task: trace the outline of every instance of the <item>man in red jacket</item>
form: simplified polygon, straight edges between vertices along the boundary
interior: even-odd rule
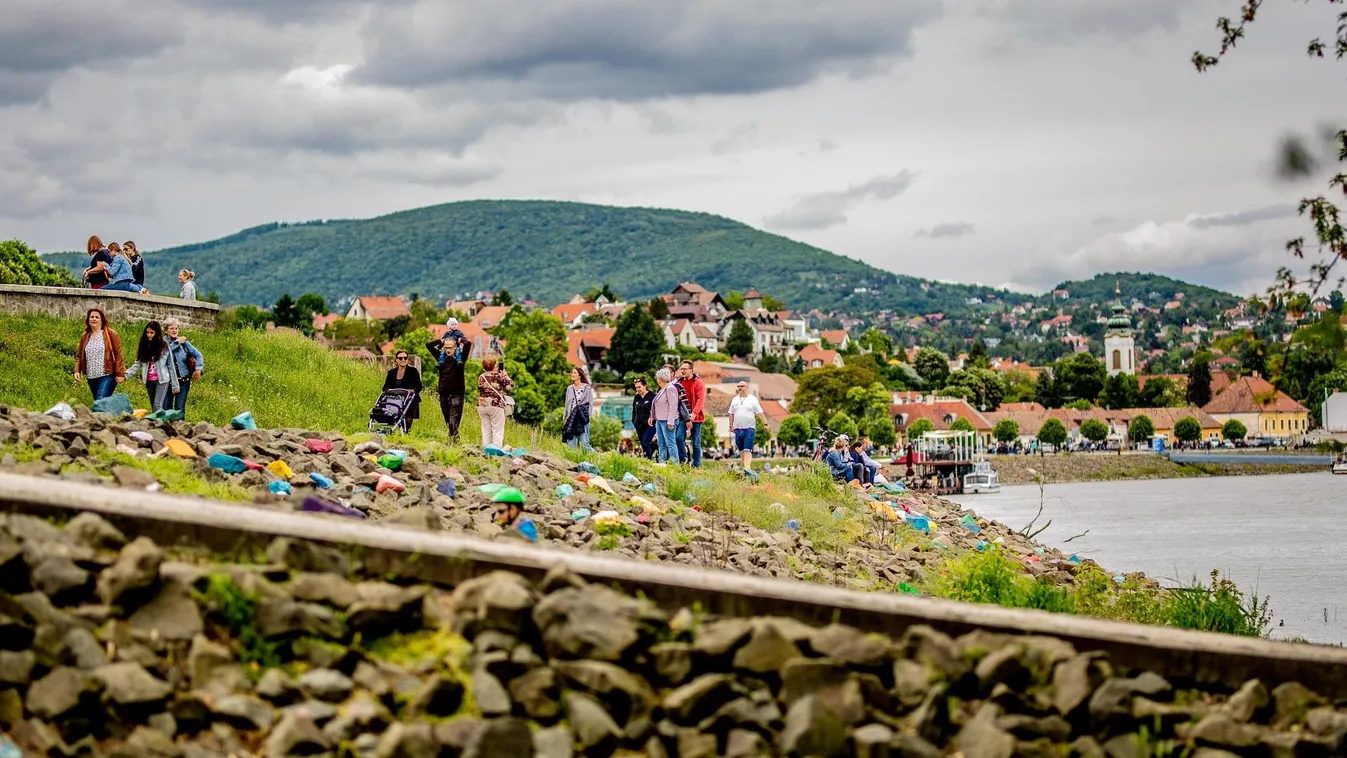
[[[706,387],[703,380],[694,373],[692,362],[684,360],[679,367],[679,382],[687,397],[691,412],[690,429],[690,445],[691,465],[695,468],[700,468],[702,457],[702,426],[705,421],[705,412]]]

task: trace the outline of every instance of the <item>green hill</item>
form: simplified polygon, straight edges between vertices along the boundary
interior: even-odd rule
[[[870,312],[891,308],[905,312],[967,311],[966,299],[1000,292],[988,287],[939,283],[895,274],[719,216],[695,212],[543,201],[470,201],[427,207],[370,219],[267,224],[216,240],[147,254],[147,284],[153,292],[176,292],[176,272],[183,267],[196,271],[199,292],[217,291],[226,303],[268,305],[284,293],[318,292],[333,301],[356,295],[393,294],[442,299],[469,291],[508,289],[515,295],[554,305],[605,281],[626,298],[644,298],[670,290],[679,280],[693,280],[715,290],[758,288],[795,308]],[[50,255],[51,262],[78,269],[87,264],[83,254]]]
[[[1125,303],[1129,303],[1134,298],[1152,306],[1160,306],[1175,299],[1181,292],[1188,303],[1200,303],[1203,307],[1231,308],[1245,298],[1208,287],[1198,285],[1157,274],[1136,272],[1100,273],[1088,280],[1068,281],[1055,285],[1054,290],[1068,290],[1072,302],[1082,301],[1103,304],[1111,302],[1115,297],[1115,290],[1120,289]],[[1050,303],[1052,299],[1050,292],[1038,299],[1045,304]]]

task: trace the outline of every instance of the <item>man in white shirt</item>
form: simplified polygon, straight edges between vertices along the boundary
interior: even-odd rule
[[[765,426],[768,420],[757,398],[748,394],[748,384],[741,380],[736,387],[736,395],[731,401],[729,408],[732,432],[736,448],[740,451],[743,468],[746,472],[751,470],[751,461],[755,438],[756,418],[761,417]]]

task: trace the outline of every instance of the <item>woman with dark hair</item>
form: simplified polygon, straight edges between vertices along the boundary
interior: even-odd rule
[[[573,447],[578,446],[588,451],[593,450],[589,440],[590,424],[594,395],[587,373],[583,367],[574,367],[571,372],[572,384],[567,387],[565,394],[565,406],[562,436],[563,442]]]
[[[395,367],[388,371],[382,390],[405,389],[412,390],[415,394],[407,411],[404,415],[405,425],[403,429],[404,434],[409,432],[414,420],[419,418],[420,394],[424,388],[419,370],[410,364],[410,356],[407,350],[397,350],[395,354]]]
[[[87,252],[91,259],[91,266],[84,271],[83,279],[94,289],[100,289],[108,284],[107,267],[113,262],[112,255],[97,235],[90,237],[87,244]]]
[[[143,367],[146,371],[145,380],[152,412],[173,407],[166,404],[169,390],[176,396],[180,391],[178,377],[171,351],[165,338],[163,329],[158,321],[150,321],[143,330],[137,349],[136,361],[126,373],[127,378],[134,377]]]
[[[139,253],[138,249],[133,241],[125,241],[123,248],[132,267],[133,277],[135,284],[143,288],[145,279],[145,264],[143,256]]]
[[[95,402],[112,395],[116,386],[125,380],[126,372],[119,334],[109,326],[104,310],[92,307],[86,313],[86,327],[78,345],[74,378],[77,383],[82,379],[86,379]]]

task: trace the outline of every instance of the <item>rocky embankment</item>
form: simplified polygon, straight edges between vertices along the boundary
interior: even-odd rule
[[[24,515],[0,515],[0,754],[94,758],[406,758],[648,755],[697,758],[781,755],[931,758],[1194,756],[1332,756],[1347,753],[1347,713],[1294,682],[1251,681],[1233,692],[1202,689],[1046,638],[970,634],[957,639],[918,625],[896,640],[836,625],[816,629],[782,618],[706,619],[687,609],[672,613],[557,570],[536,586],[511,573],[492,573],[451,588],[392,583],[365,578],[339,551],[282,539],[269,546],[266,565],[221,565],[204,556],[182,561],[144,537],[130,540],[105,520],[86,512],[61,527]]]
[[[1222,463],[1180,464],[1151,453],[1080,453],[1050,454],[1041,455],[1000,455],[990,458],[1002,485],[1034,484],[1034,472],[1041,474],[1045,483],[1058,483],[1227,476],[1244,476],[1322,472],[1326,467],[1288,464],[1236,464]]]
[[[153,476],[126,463],[108,463],[107,451],[117,451],[134,463],[154,457],[178,457],[202,480],[233,483],[259,507],[293,509],[312,507],[357,518],[495,537],[507,536],[494,522],[491,488],[509,484],[523,492],[544,544],[561,549],[603,551],[638,559],[666,561],[864,589],[888,590],[921,586],[947,557],[993,545],[1021,559],[1026,572],[1070,585],[1081,566],[1055,549],[1045,549],[1004,525],[975,519],[954,503],[932,497],[886,495],[881,501],[838,488],[832,513],[802,513],[782,480],[764,474],[759,483],[741,485],[780,494],[753,525],[731,513],[703,511],[695,499],[670,499],[666,481],[608,480],[567,460],[525,452],[518,457],[492,457],[475,450],[455,449],[456,466],[443,466],[410,449],[391,454],[378,440],[351,445],[340,435],[297,430],[231,430],[210,425],[109,418],[78,407],[70,420],[13,408],[0,408],[0,445],[20,446],[35,460],[21,461],[12,453],[0,457],[0,470],[139,489],[159,487]],[[925,531],[901,526],[909,511],[926,516]],[[826,540],[811,534],[810,522],[830,531]],[[213,455],[217,464],[240,470],[235,474],[211,465]]]

